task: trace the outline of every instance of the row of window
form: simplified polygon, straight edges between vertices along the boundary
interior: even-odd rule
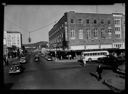
[[[55,39],[50,43],[53,44],[51,43],[61,42],[63,37],[63,33],[61,34],[60,34],[55,38],[57,39]]]
[[[122,46],[122,44],[115,44],[113,45],[117,48],[121,48]]]
[[[117,25],[121,25],[121,19],[114,19],[114,24]]]
[[[90,24],[91,23],[90,19],[86,19],[86,24]],[[81,24],[83,23],[83,20],[82,19],[78,19],[78,23]],[[94,19],[93,22],[93,24],[97,24],[99,20]],[[101,19],[100,23],[103,24],[105,23],[105,20],[103,19]],[[75,23],[75,20],[73,19],[70,20],[71,23]],[[108,19],[107,24],[111,24],[111,20],[109,20]]]
[[[83,55],[86,56],[92,56],[103,55],[107,55],[107,53],[103,52],[99,53],[87,53]]]
[[[51,36],[54,35],[56,33],[61,30],[64,26],[64,24],[63,24],[53,32],[49,35]]]
[[[94,38],[98,38],[98,31],[99,30],[95,29],[94,30],[92,33]],[[75,39],[75,30],[71,30],[70,34],[70,38],[73,39]],[[77,32],[79,32],[78,35],[79,35],[79,39],[83,39],[83,30],[81,29]],[[106,37],[105,32],[105,30],[103,29],[101,29],[101,38],[105,38]],[[91,30],[89,29],[87,29],[87,39],[91,38]],[[111,36],[112,32],[112,30],[110,28],[108,31],[109,36]]]
[[[115,27],[115,31],[121,31],[121,27]]]

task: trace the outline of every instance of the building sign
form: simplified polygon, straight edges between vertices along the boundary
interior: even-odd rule
[[[112,48],[112,44],[105,44],[103,45],[100,46],[101,49]]]
[[[86,49],[99,49],[99,45],[86,45]]]
[[[77,46],[70,46],[70,50],[84,50],[84,48],[85,50],[84,45],[79,45]]]

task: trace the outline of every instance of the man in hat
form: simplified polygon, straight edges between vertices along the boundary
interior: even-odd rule
[[[102,75],[101,74],[103,70],[102,66],[100,65],[99,64],[96,71],[98,74],[98,80],[99,82],[102,78]]]

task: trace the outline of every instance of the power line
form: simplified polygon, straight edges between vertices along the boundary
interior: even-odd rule
[[[21,29],[27,31],[22,27],[20,26],[15,23],[14,23],[7,18],[7,21],[13,24]]]
[[[29,33],[34,32],[47,27],[56,22],[55,20],[54,22],[53,22],[49,24],[36,29],[28,32],[31,32]]]
[[[31,32],[29,33],[34,32],[47,27],[56,22],[57,20],[49,24],[38,28],[34,30],[28,31]],[[26,31],[24,28],[20,26],[15,23],[11,22],[13,21],[8,20],[8,17],[7,20],[13,24],[21,29]]]

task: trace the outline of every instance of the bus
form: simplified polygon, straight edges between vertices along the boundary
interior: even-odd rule
[[[82,59],[85,64],[87,62],[85,61],[91,62],[97,60],[99,59],[97,58],[105,57],[110,54],[109,53],[108,51],[84,51],[86,52],[82,52]]]

